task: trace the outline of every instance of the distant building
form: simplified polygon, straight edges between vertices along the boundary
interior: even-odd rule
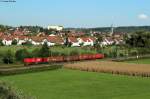
[[[58,31],[62,31],[64,27],[62,26],[48,26],[48,30],[52,30],[50,29]]]

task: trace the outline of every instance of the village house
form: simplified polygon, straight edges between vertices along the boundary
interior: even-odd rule
[[[79,43],[77,38],[75,37],[68,37],[68,41],[73,45],[70,46],[75,47],[79,47],[80,45],[80,43]]]
[[[25,33],[17,29],[11,34],[14,36],[23,36],[24,34]]]
[[[6,35],[2,37],[2,43],[7,46],[8,46],[12,45],[13,37],[9,36],[6,36]]]
[[[49,35],[51,36],[46,37],[46,41],[49,47],[50,46],[59,45],[63,45],[64,43],[64,41],[62,37],[54,35]]]
[[[29,41],[34,45],[40,45],[45,44],[43,43],[47,40],[46,39],[45,37],[41,37],[34,36],[30,37],[28,41]]]
[[[83,44],[83,46],[93,46],[96,39],[88,37],[80,37],[82,38],[78,38],[78,40],[79,44]]]
[[[27,42],[28,41],[28,37],[26,36],[20,36],[17,38],[18,44],[16,45],[21,45]]]

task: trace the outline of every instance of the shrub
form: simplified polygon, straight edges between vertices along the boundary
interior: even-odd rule
[[[51,52],[50,51],[50,56],[58,56],[63,55],[59,52],[55,51]]]
[[[21,92],[16,91],[14,88],[12,88],[11,86],[4,82],[0,82],[0,99],[33,99],[33,98],[28,97],[24,95]],[[35,98],[34,98],[35,99]]]
[[[12,45],[17,45],[18,42],[15,38],[12,42]]]
[[[27,41],[21,45],[32,46],[32,43],[30,41]]]
[[[9,69],[0,70],[0,75],[8,75],[19,74],[33,72],[41,71],[50,70],[54,70],[62,68],[62,65],[34,65],[30,66],[24,67],[8,68]]]
[[[2,59],[4,63],[8,64],[12,64],[14,62],[14,58],[13,54],[11,50],[8,50],[3,57],[3,59]]]
[[[79,55],[79,51],[77,50],[72,50],[70,53],[70,55]]]
[[[27,58],[31,57],[31,54],[25,49],[21,49],[17,51],[15,55],[16,59],[16,60],[21,61],[25,58]]]
[[[1,39],[0,41],[0,46],[4,46],[4,45]]]
[[[50,51],[48,46],[46,42],[45,42],[42,47],[39,51],[39,57],[49,57],[50,55]]]
[[[39,52],[40,50],[41,49],[37,48],[33,50],[31,54],[32,57],[38,57],[39,56]]]

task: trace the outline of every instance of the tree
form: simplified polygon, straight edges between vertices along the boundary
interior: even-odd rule
[[[84,42],[83,42],[79,44],[81,48],[84,44]]]
[[[136,48],[140,47],[141,48],[150,48],[150,32],[138,31],[134,33],[133,33],[127,38],[125,38],[125,40],[126,44],[132,47],[136,47]]]
[[[16,56],[16,60],[21,61],[23,61],[24,58],[28,58],[32,56],[31,55],[26,49],[21,49],[17,51],[16,50],[15,58]]]
[[[72,43],[70,42],[69,41],[68,33],[65,33],[65,41],[64,45],[67,47],[71,47]]]
[[[3,62],[7,64],[12,64],[14,61],[14,57],[11,50],[8,50],[5,54],[3,58]]]
[[[15,38],[12,42],[12,45],[17,45],[18,42]]]
[[[4,45],[1,39],[0,41],[0,46],[4,46]]]
[[[39,51],[39,57],[49,57],[50,55],[50,51],[48,46],[46,42],[45,42],[42,47]]]
[[[101,48],[101,42],[103,41],[103,37],[101,35],[97,35],[97,40],[95,42],[94,46],[97,50]]]
[[[27,41],[21,45],[32,46],[32,43],[30,41]]]

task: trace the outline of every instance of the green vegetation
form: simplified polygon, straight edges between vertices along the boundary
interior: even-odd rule
[[[131,63],[142,64],[150,64],[150,58],[146,59],[140,59],[128,61],[125,62]]]
[[[28,94],[32,96],[36,96],[37,98],[38,99],[48,99],[46,98],[55,99],[149,99],[150,97],[150,92],[149,94],[150,86],[150,79],[138,77],[118,76],[107,74],[88,72],[86,72],[78,71],[61,69],[60,70],[35,73],[24,74],[20,75],[8,76],[4,76],[0,78],[0,80],[1,80],[12,83],[15,87],[20,89],[24,91],[23,92]]]
[[[8,67],[10,66],[5,67],[1,67],[0,70],[0,75],[7,75],[20,74],[24,73],[35,72],[49,70],[53,70],[62,68],[62,65],[48,65],[42,64],[44,65],[38,65],[40,66],[36,65],[28,66],[24,67],[23,65],[19,67],[20,66],[16,66]]]
[[[124,26],[122,27],[115,27],[114,32],[119,33],[123,33],[121,32],[126,33],[133,33],[133,32],[141,30],[146,31],[150,31],[150,26]],[[88,33],[90,33],[90,31],[106,32],[106,33],[110,32],[111,27],[99,27],[95,28],[70,28],[75,30],[78,31],[82,31]],[[64,30],[71,30],[68,28],[66,29]]]
[[[12,45],[17,45],[18,42],[15,38],[12,42]]]
[[[40,58],[41,57],[49,57],[50,55],[50,50],[47,44],[48,43],[44,43],[40,50],[37,52]]]
[[[4,63],[8,64],[12,64],[14,62],[14,58],[12,53],[11,50],[8,50],[3,57],[3,59],[2,59]]]
[[[4,82],[0,82],[0,99],[34,99],[29,97],[28,97],[24,95],[19,91],[17,91],[9,85],[8,84]]]
[[[150,48],[150,32],[139,31],[132,33],[130,36],[130,37],[125,38],[126,43],[129,47],[140,48],[144,48],[142,47],[146,48]]]
[[[17,50],[15,54],[16,60],[21,61],[25,58],[27,58],[31,57],[30,53],[26,50],[28,49],[19,49],[21,50]]]
[[[22,45],[18,46],[17,45],[15,46],[4,46],[0,47],[0,63],[4,63],[4,62],[4,58],[5,60],[11,57],[11,59],[12,59],[14,60],[10,63],[15,62],[13,63],[20,62],[21,62],[23,58],[30,57],[28,58],[37,57],[41,57],[56,56],[60,56],[64,55],[65,56],[72,55],[87,54],[94,54],[98,52],[95,50],[91,50],[91,48],[87,47],[83,48],[75,47],[67,47],[61,46],[49,47],[49,48],[46,46],[45,45],[41,46],[20,46]],[[5,63],[9,63],[7,62],[5,62]]]

